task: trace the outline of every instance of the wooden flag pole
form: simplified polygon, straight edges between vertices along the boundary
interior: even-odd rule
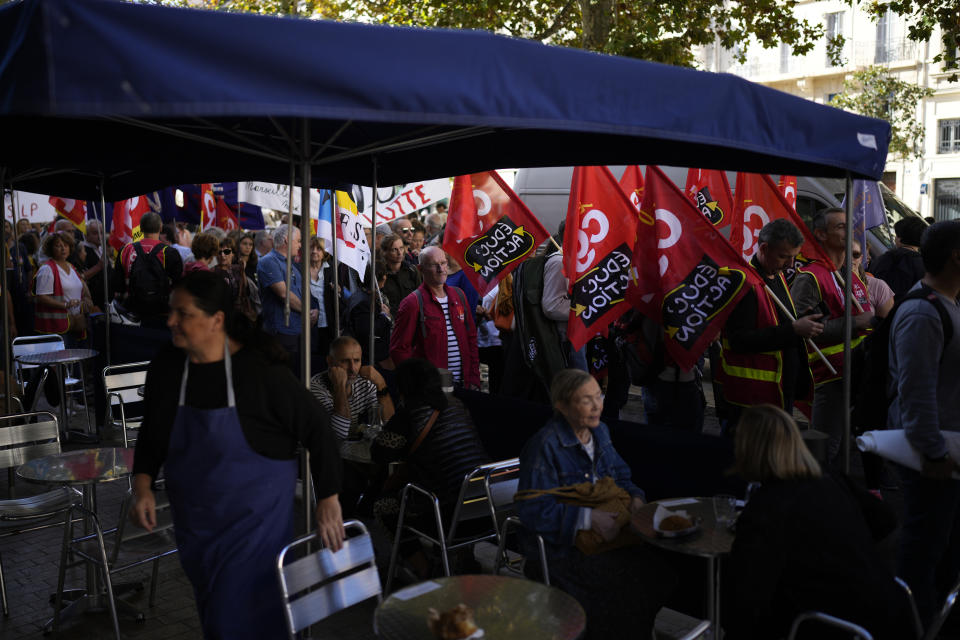
[[[839,270],[833,272],[835,277],[837,278],[841,287],[845,287],[846,285],[845,280],[841,274]],[[864,310],[858,300],[855,296],[851,296],[852,301],[854,306],[857,308],[858,312],[863,313]]]
[[[791,310],[787,308],[783,302],[779,299],[768,285],[764,283],[764,286],[767,292],[777,305],[792,321],[796,321],[796,318]],[[836,375],[837,372],[822,352],[810,338],[807,338],[806,341],[814,350],[826,366],[832,375]]]
[[[562,249],[553,236],[552,234],[549,238],[557,250],[558,252],[562,253]]]

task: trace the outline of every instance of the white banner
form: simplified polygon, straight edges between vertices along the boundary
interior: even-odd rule
[[[238,182],[238,201],[265,208],[271,209],[283,215],[289,212],[290,185],[284,185],[261,182]],[[311,199],[310,213],[312,218],[316,218],[318,214],[319,200],[319,193],[317,189],[311,189]],[[300,215],[301,203],[301,187],[293,187],[293,211],[294,215]]]
[[[447,178],[415,182],[399,186],[378,188],[377,209],[377,223],[381,224],[390,221],[426,207],[440,200],[449,199],[451,192],[451,181]],[[357,203],[361,218],[365,227],[369,227],[373,213],[372,194],[372,189],[368,187],[362,187],[361,202]],[[354,199],[358,196],[354,188]]]
[[[56,210],[49,202],[49,196],[15,190],[12,202],[9,192],[4,192],[4,215],[6,220],[13,221],[14,204],[17,208],[16,216],[17,220],[24,218],[33,223],[47,223],[53,221],[57,216]]]

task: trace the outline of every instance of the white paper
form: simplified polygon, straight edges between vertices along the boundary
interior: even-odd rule
[[[665,508],[662,503],[658,503],[657,509],[653,518],[653,526],[655,531],[661,531],[660,525],[663,519],[675,515],[685,517],[693,522],[687,511],[683,510],[673,511]],[[689,504],[687,501],[683,504]],[[694,500],[695,504],[698,501]]]
[[[433,581],[427,581],[403,589],[392,594],[392,597],[405,601],[413,599],[436,589],[440,588],[440,584]]]
[[[699,501],[695,498],[679,498],[678,499],[664,500],[658,501],[657,504],[665,507],[682,506],[680,505],[697,504]]]
[[[924,461],[923,456],[910,445],[903,430],[880,430],[876,431],[869,431],[856,438],[857,447],[862,451],[870,452],[914,470],[921,470]],[[960,432],[944,431],[942,433],[951,457],[955,460],[960,460]],[[960,474],[955,472],[952,477],[960,480]]]

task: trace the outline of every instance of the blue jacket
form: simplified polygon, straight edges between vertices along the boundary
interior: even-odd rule
[[[572,485],[588,481],[594,482],[603,476],[611,476],[617,484],[633,496],[644,497],[644,493],[631,480],[631,470],[615,450],[610,439],[608,427],[602,422],[592,431],[595,447],[594,461],[592,462],[571,428],[564,418],[555,416],[526,443],[520,457],[520,473],[518,489],[546,489]],[[582,507],[562,504],[554,496],[545,496],[530,500],[521,500],[516,503],[518,513],[524,524],[544,537],[545,541],[561,547],[573,547]]]

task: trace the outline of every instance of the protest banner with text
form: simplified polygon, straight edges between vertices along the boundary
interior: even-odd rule
[[[708,221],[717,228],[726,227],[730,224],[730,218],[733,208],[733,198],[725,171],[717,170],[695,169],[691,168],[688,171],[685,189],[686,194],[703,216]]]

